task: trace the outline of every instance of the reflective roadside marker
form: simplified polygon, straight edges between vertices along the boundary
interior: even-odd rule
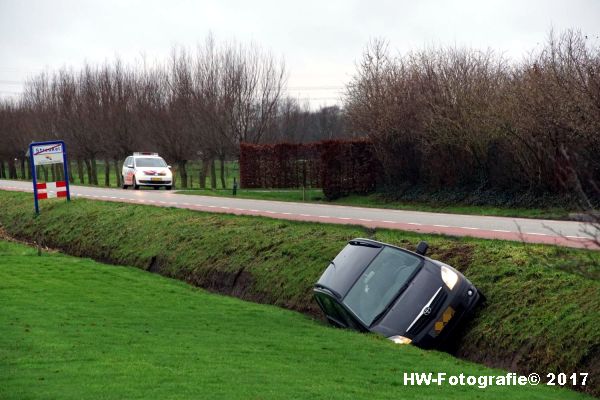
[[[61,197],[67,197],[67,190],[65,181],[59,181],[55,182],[38,183],[36,184],[37,188],[37,200],[52,198]]]

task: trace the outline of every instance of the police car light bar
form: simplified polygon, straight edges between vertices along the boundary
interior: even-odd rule
[[[142,155],[151,156],[158,156],[158,153],[152,152],[134,152],[133,155],[136,156],[144,156]]]

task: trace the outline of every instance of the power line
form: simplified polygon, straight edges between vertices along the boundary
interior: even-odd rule
[[[342,99],[338,97],[300,97],[296,99],[303,100],[326,100],[337,101],[341,101]]]
[[[0,80],[0,84],[13,85],[21,85],[25,83],[24,81],[5,80],[4,80]]]
[[[338,90],[342,90],[346,88],[343,86],[288,86],[287,89],[290,90]]]
[[[294,90],[341,90],[345,89],[345,86],[333,85],[318,85],[314,86],[287,86],[287,89]],[[27,81],[20,80],[0,80],[0,83],[9,84],[23,84]]]

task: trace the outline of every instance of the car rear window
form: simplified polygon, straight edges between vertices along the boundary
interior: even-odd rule
[[[369,327],[377,316],[383,311],[396,296],[420,265],[422,260],[418,257],[406,252],[390,247],[385,247],[365,270],[344,299],[344,303],[351,310]]]
[[[158,157],[154,157],[152,158],[137,158],[135,159],[136,165],[136,167],[166,167],[167,165],[163,159]]]

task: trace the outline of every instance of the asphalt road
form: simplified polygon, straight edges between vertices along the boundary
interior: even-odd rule
[[[211,212],[266,216],[273,218],[328,223],[361,225],[374,228],[383,228],[450,235],[554,244],[571,247],[585,247],[596,248],[591,239],[593,234],[600,234],[589,224],[578,222],[450,214],[331,205],[323,204],[301,203],[176,194],[168,191],[147,189],[137,190],[129,190],[79,186],[71,186],[71,198],[84,198],[97,200],[123,202],[169,207],[174,207]],[[4,180],[0,180],[0,190],[7,190],[33,192],[31,182]],[[44,200],[40,200],[42,212]]]

